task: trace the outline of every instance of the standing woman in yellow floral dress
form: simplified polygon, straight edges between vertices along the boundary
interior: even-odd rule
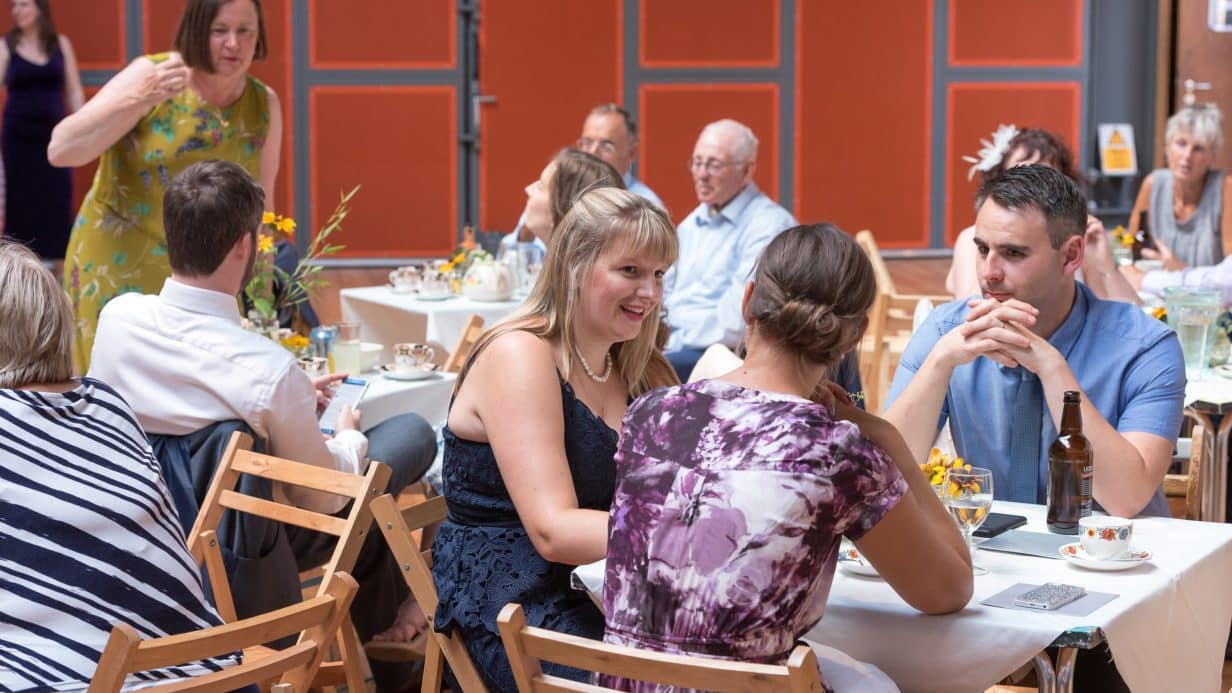
[[[263,184],[267,210],[273,209],[273,187],[278,168],[282,130],[280,107],[275,92],[247,73],[254,58],[264,58],[268,51],[260,0],[189,0],[179,25],[173,52],[139,57],[109,81],[82,109],[62,121],[53,131],[47,155],[55,166],[81,166],[101,156],[95,179],[74,224],[65,260],[64,282],[75,311],[74,363],[79,373],[86,373],[99,313],[106,302],[125,292],[156,293],[170,274],[162,219],[162,199],[165,186],[183,169],[201,160],[220,159],[239,163]]]

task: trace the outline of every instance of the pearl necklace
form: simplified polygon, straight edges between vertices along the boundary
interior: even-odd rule
[[[586,374],[594,381],[600,383],[605,383],[609,378],[612,372],[613,362],[610,351],[605,354],[605,372],[601,375],[596,375],[576,345],[574,349]]]

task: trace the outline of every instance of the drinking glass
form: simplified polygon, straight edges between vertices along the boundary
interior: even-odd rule
[[[984,468],[972,467],[968,469],[957,467],[946,470],[941,493],[943,502],[958,524],[973,558],[973,571],[975,575],[984,575],[988,573],[988,569],[975,564],[971,543],[972,534],[985,520],[990,510],[994,494],[992,472]]]
[[[350,322],[340,322],[335,325],[336,335],[333,347],[334,373],[346,373],[357,378],[361,371],[361,364],[360,359],[361,347],[359,337],[359,324]]]
[[[1215,334],[1214,326],[1220,312],[1221,302],[1219,292],[1214,290],[1179,287],[1171,287],[1165,290],[1165,304],[1169,326],[1177,333],[1183,353],[1187,377],[1191,381],[1200,381],[1208,361],[1212,341]]]

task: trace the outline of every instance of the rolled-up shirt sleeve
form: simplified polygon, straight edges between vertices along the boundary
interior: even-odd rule
[[[327,441],[320,432],[316,412],[316,393],[311,380],[302,370],[292,366],[275,386],[265,415],[270,453],[276,456],[319,467],[361,475],[366,469],[367,439],[360,431],[343,430]],[[331,514],[340,511],[348,500],[344,497],[310,490],[291,484],[275,484],[275,499],[310,510]]]

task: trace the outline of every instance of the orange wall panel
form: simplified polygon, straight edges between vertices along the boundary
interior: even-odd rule
[[[949,63],[956,66],[992,65],[1053,66],[1076,66],[1081,65],[1083,0],[1033,0],[1029,2],[1008,2],[1004,0],[951,0],[949,7]]]
[[[512,230],[525,204],[524,186],[539,176],[543,167],[558,149],[575,144],[586,114],[595,104],[621,100],[621,3],[617,0],[536,0],[533,12],[526,5],[505,0],[486,0],[480,7],[480,72],[483,92],[497,100],[481,107],[480,192],[480,227],[484,230]]]
[[[119,69],[125,65],[123,30],[125,19],[125,0],[55,0],[52,4],[52,16],[58,32],[68,37],[71,42],[81,70],[102,69]],[[7,11],[9,3],[4,3],[5,11],[0,16],[0,36],[12,28],[11,16]]]
[[[415,2],[381,2],[366,6],[337,0],[311,0],[309,7],[310,63],[318,68],[453,68],[456,63],[456,3],[452,0],[419,0]]]
[[[999,124],[1014,124],[1019,127],[1037,127],[1047,129],[1060,135],[1073,152],[1081,152],[1079,137],[1081,92],[1078,82],[1058,82],[1053,83],[972,83],[951,85],[948,91],[949,107],[947,166],[947,197],[946,232],[948,241],[952,243],[959,231],[973,223],[975,218],[974,201],[979,179],[978,172],[971,181],[967,178],[970,164],[960,159],[964,155],[974,156],[981,147],[980,139],[991,139],[991,134]]]
[[[283,133],[279,171],[275,186],[275,207],[279,210],[292,210],[294,201],[293,194],[294,164],[291,133],[293,122],[291,84],[290,14],[287,8],[292,0],[263,0],[262,7],[269,53],[266,59],[253,62],[252,74],[275,91],[282,109]],[[146,53],[156,53],[171,50],[182,12],[188,0],[144,0],[143,13],[143,36]]]
[[[688,166],[698,135],[706,124],[722,118],[733,118],[749,126],[760,140],[755,181],[764,192],[777,200],[779,187],[778,174],[779,152],[777,138],[779,118],[779,88],[773,84],[656,84],[643,86],[640,91],[641,153],[640,176],[663,200],[673,221],[679,222],[698,204]]]
[[[779,0],[640,0],[641,64],[648,67],[775,67],[779,61],[779,43],[780,7]]]
[[[928,243],[932,22],[931,2],[880,1],[855,3],[801,3],[798,21],[796,204],[801,222],[832,221],[850,233],[871,228],[883,248],[926,247]]]
[[[332,211],[341,194],[362,183],[337,242],[347,245],[341,257],[443,256],[455,247],[457,228],[457,137],[456,90],[451,87],[316,87],[310,92],[310,111],[313,135],[311,149],[312,230],[319,229]]]

